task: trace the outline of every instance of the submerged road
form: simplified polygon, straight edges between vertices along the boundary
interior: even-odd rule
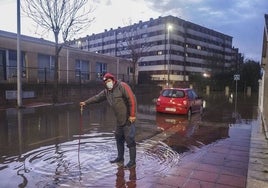
[[[207,96],[207,108],[203,114],[194,114],[190,121],[184,116],[155,113],[153,100],[151,96],[138,97],[137,143],[137,166],[129,171],[108,162],[116,155],[115,141],[113,134],[115,120],[111,110],[105,103],[91,106],[83,111],[82,117],[78,105],[60,105],[56,106],[50,105],[37,107],[33,104],[24,109],[8,109],[1,112],[0,130],[1,137],[0,183],[1,187],[147,187],[245,187],[253,182],[248,179],[250,152],[252,147],[251,136],[252,132],[259,124],[257,109],[257,101],[256,97],[241,96],[236,111],[234,111],[234,104],[222,95]],[[254,173],[249,176],[254,177]]]

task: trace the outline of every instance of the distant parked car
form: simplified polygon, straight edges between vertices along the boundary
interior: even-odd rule
[[[194,90],[190,88],[167,88],[162,90],[156,102],[156,110],[157,112],[173,114],[182,114],[186,115],[190,117],[192,113],[196,113],[197,112],[202,113],[203,111],[203,102],[202,98],[198,96]]]

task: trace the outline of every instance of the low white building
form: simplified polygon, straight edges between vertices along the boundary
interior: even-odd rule
[[[102,54],[99,54],[82,50],[68,46],[64,46],[61,51],[59,57],[59,76],[58,81],[63,84],[76,83],[86,83],[94,80],[101,79],[101,77],[104,73],[109,72],[113,73],[117,78],[128,82],[132,82],[132,75],[130,71],[131,66],[131,62],[125,59],[118,57],[114,57]],[[27,83],[44,83],[54,82],[55,50],[53,42],[38,38],[21,35],[21,52],[22,74],[22,82]],[[15,83],[17,80],[17,34],[0,30],[0,83]]]

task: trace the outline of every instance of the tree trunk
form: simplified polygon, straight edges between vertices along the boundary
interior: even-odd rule
[[[53,103],[58,103],[58,81],[59,83],[58,76],[59,78],[58,71],[58,67],[59,57],[59,53],[60,49],[59,51],[58,40],[58,32],[54,32],[55,40],[55,57],[54,74],[54,78],[53,89],[53,93],[52,97]]]

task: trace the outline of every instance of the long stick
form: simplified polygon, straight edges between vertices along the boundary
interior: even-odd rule
[[[81,104],[80,109],[80,125],[79,129],[80,127],[79,131],[79,135],[78,150],[78,162],[80,174],[80,181],[81,179],[81,173],[82,175],[81,171],[80,158],[80,142],[83,126],[83,107]]]

